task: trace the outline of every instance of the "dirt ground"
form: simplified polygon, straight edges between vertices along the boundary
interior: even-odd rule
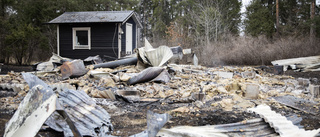
[[[98,104],[107,110],[111,117],[112,124],[114,127],[113,135],[124,136],[132,135],[141,132],[147,128],[146,118],[147,110],[151,110],[158,113],[169,113],[172,117],[169,122],[166,123],[165,128],[168,128],[180,125],[200,126],[233,123],[252,118],[257,118],[257,116],[251,113],[248,113],[244,111],[235,109],[231,111],[227,111],[223,110],[218,107],[213,107],[211,104],[215,102],[220,101],[228,96],[223,96],[211,99],[203,103],[195,102],[173,103],[168,100],[163,100],[152,103],[129,103],[117,101],[107,101],[109,105]],[[273,110],[285,116],[289,116],[293,114],[296,114],[303,119],[300,124],[306,129],[308,130],[320,128],[320,115],[316,115],[308,113],[278,104],[276,105],[281,106],[286,109],[282,109],[277,107],[272,107]],[[310,79],[315,78],[320,79],[320,72],[296,72],[289,70],[284,73],[284,75],[289,75],[297,78],[301,77]],[[2,109],[0,112],[0,135],[4,134],[5,123],[11,118],[15,110],[9,109],[10,110]],[[11,71],[19,72],[24,71],[32,71],[32,66],[16,66],[12,65],[6,66],[2,66],[1,75]],[[63,136],[63,134],[49,129],[41,129],[37,136]],[[16,94],[11,91],[0,89],[0,98],[2,97],[15,96]],[[171,111],[178,108],[186,108],[186,111]],[[320,82],[314,79],[317,84]],[[266,71],[272,72],[272,70],[268,70]]]

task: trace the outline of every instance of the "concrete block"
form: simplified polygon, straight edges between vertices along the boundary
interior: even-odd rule
[[[297,80],[299,84],[299,85],[304,86],[308,86],[310,84],[310,80],[308,79],[302,78],[298,78]]]
[[[312,96],[312,97],[317,98],[319,98],[320,96],[320,89],[319,91],[320,87],[319,85],[314,85],[310,84],[309,86],[309,90]]]
[[[215,72],[212,74],[215,74],[222,78],[232,79],[233,77],[233,73],[231,72]]]
[[[256,73],[253,71],[245,71],[247,72],[242,72],[241,75],[243,78],[252,78],[252,79],[256,77]]]
[[[245,97],[248,99],[258,99],[259,93],[259,85],[255,84],[253,84],[249,83],[251,84],[246,84],[246,88]]]

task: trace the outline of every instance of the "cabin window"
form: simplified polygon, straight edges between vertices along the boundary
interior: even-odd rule
[[[75,27],[77,28],[73,28],[73,49],[91,49],[91,31],[90,27]]]

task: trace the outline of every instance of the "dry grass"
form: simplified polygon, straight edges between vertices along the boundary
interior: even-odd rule
[[[298,37],[290,37],[282,38],[274,40],[269,40],[264,37],[229,37],[228,40],[216,42],[206,46],[198,46],[195,51],[199,58],[202,65],[210,66],[225,65],[270,65],[271,61],[281,59],[300,57],[319,55],[320,50],[319,39],[316,39],[312,42],[308,37],[304,38]]]

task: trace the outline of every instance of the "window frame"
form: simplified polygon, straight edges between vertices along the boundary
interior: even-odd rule
[[[72,32],[73,36],[72,35],[73,42],[73,50],[78,49],[87,49],[91,50],[91,27],[74,27],[72,28],[73,32],[72,30],[73,34]],[[76,36],[76,32],[79,31],[88,31],[88,45],[84,45],[80,46],[82,45],[77,45]]]

